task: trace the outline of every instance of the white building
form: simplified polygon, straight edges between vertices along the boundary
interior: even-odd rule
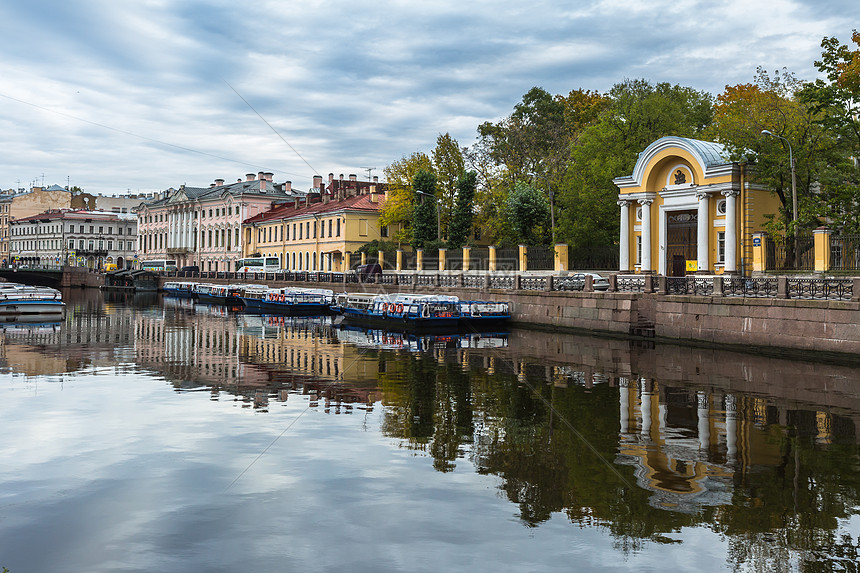
[[[131,267],[137,251],[137,216],[133,214],[122,214],[93,211],[54,210],[11,221],[10,254],[13,264],[24,266],[59,267],[64,265],[83,266],[94,269],[104,269],[106,264],[114,264],[119,268]]]

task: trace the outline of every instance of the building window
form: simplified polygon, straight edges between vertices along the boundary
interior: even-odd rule
[[[336,221],[336,236],[339,237],[341,236],[341,221],[339,217]]]
[[[99,234],[103,234],[103,226],[99,226]]]
[[[302,240],[302,237],[303,227],[300,223],[298,226],[298,229],[299,233],[298,240]],[[294,230],[295,232],[295,227]]]
[[[718,215],[723,215],[723,217],[726,213],[726,200],[724,199],[717,202],[717,211]]]
[[[642,259],[642,236],[637,234],[636,239],[636,246],[637,250],[636,257],[636,263],[641,265]]]
[[[387,225],[380,228],[380,236],[386,239],[389,235],[388,227]]]
[[[725,263],[725,231],[717,231],[717,263]]]
[[[113,250],[113,242],[112,240],[108,240],[107,243],[107,249],[109,250]]]
[[[80,239],[79,242],[79,250],[84,250],[85,241],[82,239]]]
[[[361,219],[359,223],[360,223],[359,228],[359,235],[362,236],[367,236],[368,234],[368,221],[364,219]]]
[[[75,243],[73,239],[69,241],[69,250],[74,250],[75,248]]]

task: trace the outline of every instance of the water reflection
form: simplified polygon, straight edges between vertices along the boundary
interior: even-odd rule
[[[180,299],[77,293],[62,325],[11,325],[0,329],[4,368],[28,377],[80,371],[91,365],[110,364],[158,374],[178,391],[206,391],[213,400],[233,400],[260,415],[297,394],[308,397],[308,406],[333,415],[382,410],[381,433],[424,458],[439,472],[473,471],[500,478],[499,492],[515,507],[522,524],[535,528],[560,516],[575,525],[609,531],[618,550],[635,553],[648,544],[674,544],[691,528],[705,527],[728,540],[727,563],[732,567],[764,570],[811,566],[834,567],[856,560],[858,524],[847,520],[858,513],[860,395],[858,369],[683,347],[643,346],[624,341],[516,330],[510,333],[420,336],[334,326],[330,318],[254,315]]]

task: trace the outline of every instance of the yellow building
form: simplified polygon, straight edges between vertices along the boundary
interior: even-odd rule
[[[753,232],[762,231],[766,214],[778,212],[780,201],[766,189],[749,183],[744,164],[729,161],[725,147],[716,143],[678,137],[663,137],[650,145],[640,154],[632,175],[613,180],[620,190],[617,202],[621,208],[620,249],[620,271],[626,272],[654,273],[680,277],[691,271],[706,274],[749,274],[752,269]]]
[[[374,240],[386,240],[389,234],[386,228],[379,229],[378,220],[380,210],[385,194],[377,191],[376,184],[357,188],[355,196],[337,193],[320,195],[314,193],[246,220],[243,224],[244,242],[244,256],[256,255],[278,257],[282,268],[292,271],[343,271],[356,262],[350,255],[363,245]]]
[[[28,217],[51,210],[64,209],[70,209],[72,193],[65,188],[55,185],[47,188],[34,187],[27,191],[21,192],[3,192],[0,196],[0,265],[7,266],[18,253],[13,252],[11,246],[11,222],[17,219]]]

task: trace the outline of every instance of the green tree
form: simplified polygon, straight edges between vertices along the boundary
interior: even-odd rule
[[[820,123],[820,112],[797,97],[803,85],[793,74],[784,71],[771,75],[759,67],[754,83],[729,86],[717,99],[715,119],[709,134],[726,146],[733,160],[752,162],[756,167],[751,173],[759,183],[773,190],[781,202],[779,217],[774,218],[769,226],[771,231],[792,234],[797,227],[813,227],[817,225],[820,211],[818,190],[830,160],[830,153],[836,142]],[[796,165],[796,185],[799,204],[799,221],[794,221],[790,154]],[[764,129],[779,137],[768,137],[761,135]]]
[[[822,58],[814,64],[827,77],[804,85],[798,92],[799,99],[811,107],[819,123],[833,138],[833,146],[828,151],[827,168],[819,174],[818,196],[821,200],[819,215],[827,219],[837,228],[850,233],[860,233],[860,172],[854,159],[860,155],[860,68],[860,49],[851,49],[846,45],[840,44],[837,38],[825,37],[822,41]],[[851,40],[860,48],[860,34],[855,30]]]
[[[458,179],[457,184],[456,203],[449,227],[448,247],[453,248],[462,248],[471,234],[473,223],[474,199],[477,180],[477,174],[473,170],[461,174]]]
[[[549,204],[545,196],[539,191],[530,185],[522,183],[517,183],[508,195],[507,204],[507,215],[517,241],[529,245],[536,245],[546,243],[548,239],[547,233],[549,226]]]
[[[431,154],[434,171],[437,177],[437,196],[440,206],[440,215],[442,234],[443,238],[448,234],[447,230],[452,216],[456,199],[458,180],[464,169],[464,159],[463,154],[456,139],[452,138],[449,133],[437,136],[437,144]]]
[[[388,191],[380,212],[379,226],[388,226],[400,224],[401,229],[391,238],[399,243],[410,243],[412,238],[412,224],[414,197],[412,189],[412,183],[415,176],[421,169],[432,173],[432,164],[429,157],[425,153],[415,152],[396,161],[385,168],[384,172],[388,185]]]
[[[617,203],[618,190],[612,181],[615,177],[631,173],[640,152],[662,136],[700,137],[713,118],[713,99],[710,94],[687,87],[665,83],[653,84],[643,79],[629,79],[613,86],[608,95],[608,101],[592,97],[592,101],[576,116],[583,126],[570,150],[563,182],[556,197],[556,216],[557,238],[569,244],[573,260],[586,258],[596,251],[609,248],[617,243],[619,220]],[[578,94],[571,101],[584,100],[583,94]]]
[[[416,249],[423,249],[428,244],[437,239],[437,204],[435,195],[436,181],[435,175],[430,171],[421,169],[414,175],[412,186],[415,205],[413,210],[412,237],[411,246]]]

